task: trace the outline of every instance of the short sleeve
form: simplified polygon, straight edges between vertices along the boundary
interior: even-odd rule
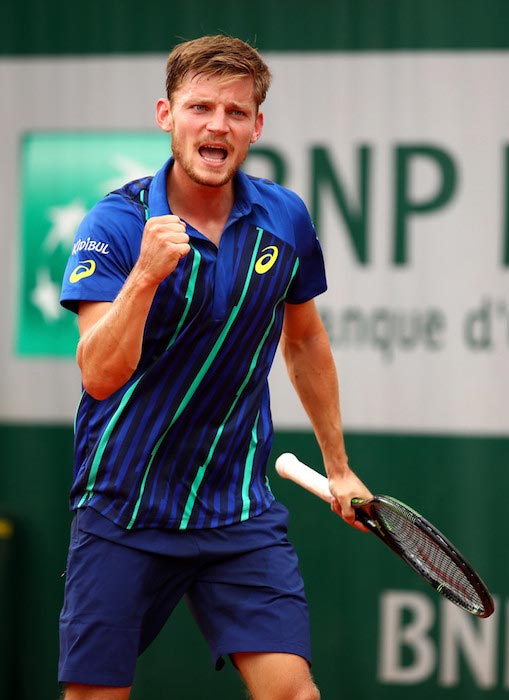
[[[294,229],[294,242],[299,260],[298,268],[287,295],[286,301],[293,304],[303,303],[325,292],[327,288],[326,276],[322,249],[305,203],[295,194],[289,207]]]
[[[144,223],[139,213],[121,195],[113,194],[99,202],[90,210],[81,223],[76,234],[63,278],[60,302],[64,308],[77,312],[80,301],[113,301],[124,284],[139,255]]]

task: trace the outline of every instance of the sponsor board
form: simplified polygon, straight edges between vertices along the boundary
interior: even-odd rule
[[[509,61],[505,54],[401,53],[394,55],[304,54],[268,56],[276,78],[265,107],[265,133],[245,165],[252,174],[273,178],[299,192],[309,207],[324,250],[330,290],[316,301],[329,333],[340,371],[345,427],[355,430],[417,431],[452,433],[508,434],[505,401],[509,388],[507,364],[509,353],[509,139],[506,134],[509,104],[504,87]],[[15,125],[20,148],[6,151],[6,158],[20,152],[21,213],[20,290],[17,349],[22,357],[69,357],[76,340],[56,302],[63,262],[72,248],[71,232],[84,211],[105,192],[115,175],[117,185],[134,174],[121,157],[132,158],[121,127],[152,130],[153,147],[143,146],[135,160],[153,172],[167,156],[168,143],[154,131],[151,111],[140,113],[139,104],[151,105],[163,71],[163,58],[118,58],[113,59],[40,62],[38,76],[53,75],[43,121],[46,130],[54,120],[54,131],[47,132],[35,123]],[[281,427],[308,428],[309,421],[294,399],[279,358],[271,380],[275,422]],[[27,95],[34,76],[13,61],[8,93],[13,129],[16,115],[27,113],[12,86],[25,82]],[[77,77],[90,91],[90,112],[83,119],[78,105],[58,111]],[[118,109],[136,75],[141,76],[133,115]],[[481,84],[483,99],[468,109]],[[17,171],[17,163],[2,166],[7,174]],[[101,241],[84,241],[75,244],[97,246]],[[115,69],[115,83],[104,79]],[[102,147],[91,145],[102,137]]]

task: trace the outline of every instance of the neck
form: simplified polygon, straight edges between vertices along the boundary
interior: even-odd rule
[[[175,163],[168,176],[167,187],[168,199],[171,211],[217,244],[230,213],[234,202],[234,187],[232,179],[224,185],[215,187],[199,184],[190,179]]]

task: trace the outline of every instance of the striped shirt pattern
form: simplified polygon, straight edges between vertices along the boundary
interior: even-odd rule
[[[109,398],[99,402],[84,392],[77,413],[75,443],[75,476],[71,494],[71,508],[90,506],[123,528],[207,528],[243,521],[265,510],[273,500],[265,472],[273,435],[267,378],[279,340],[286,301],[302,302],[325,289],[322,255],[308,215],[299,199],[279,186],[250,178],[242,173],[237,176],[236,203],[218,247],[188,226],[192,250],[158,288],[146,325],[141,362],[130,380]],[[109,256],[95,251],[95,272],[71,284],[72,271],[92,257],[90,251],[78,251],[71,257],[64,277],[62,304],[75,310],[80,299],[113,300],[137,258],[147,206],[151,215],[169,213],[166,197],[166,173],[171,161],[153,178],[131,183],[99,203],[84,221],[76,237],[108,243]]]

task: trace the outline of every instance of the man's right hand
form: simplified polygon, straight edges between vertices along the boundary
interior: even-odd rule
[[[139,258],[136,265],[139,271],[156,284],[161,283],[176,267],[180,259],[186,256],[190,251],[189,237],[186,232],[186,224],[177,215],[165,215],[150,218],[146,223],[143,234]]]

